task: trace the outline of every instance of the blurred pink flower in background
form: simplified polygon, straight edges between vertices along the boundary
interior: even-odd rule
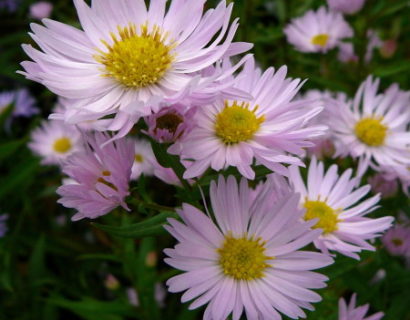
[[[386,232],[382,239],[382,241],[385,247],[390,254],[396,256],[410,256],[410,227],[398,224],[396,224]]]
[[[397,179],[393,179],[384,173],[377,173],[371,177],[368,178],[368,182],[371,187],[373,192],[376,193],[380,193],[383,199],[384,198],[388,198],[393,196],[397,193],[399,185]]]
[[[341,12],[345,14],[352,14],[356,13],[362,9],[364,5],[366,0],[327,0],[328,5],[330,9],[336,11]]]
[[[357,295],[353,294],[349,303],[349,305],[347,305],[344,299],[340,297],[339,304],[339,320],[380,320],[384,316],[384,312],[379,312],[369,317],[365,317],[369,309],[369,305],[367,304],[362,306],[356,307],[356,299]]]
[[[285,27],[284,32],[286,34],[288,42],[294,46],[296,50],[303,52],[317,52],[324,53],[336,47],[340,44],[342,39],[353,37],[353,30],[340,13],[327,10],[323,5],[316,11],[310,10],[301,17],[295,18]]]
[[[30,9],[30,16],[35,19],[39,19],[40,20],[44,18],[48,18],[50,16],[53,9],[53,5],[49,2],[45,1],[40,1],[31,5],[29,11]]]

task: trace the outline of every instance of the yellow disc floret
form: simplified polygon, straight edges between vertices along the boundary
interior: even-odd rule
[[[105,52],[99,50],[99,54],[94,56],[96,60],[105,66],[103,75],[109,77],[113,78],[126,87],[136,89],[145,87],[156,83],[162,78],[173,62],[174,57],[171,52],[175,44],[167,45],[164,43],[166,38],[158,27],[154,27],[150,31],[146,25],[142,25],[138,33],[135,24],[131,24],[127,27],[118,27],[118,35],[111,33],[113,44],[110,44],[103,40],[102,41],[109,51]]]
[[[53,147],[54,151],[58,153],[66,153],[71,150],[72,146],[71,141],[68,137],[62,137],[60,138],[55,140]]]
[[[256,106],[253,110],[249,110],[249,103],[244,103],[246,102],[239,103],[235,101],[230,107],[227,101],[223,110],[216,116],[215,123],[215,130],[216,136],[222,140],[226,144],[235,144],[241,142],[247,141],[252,139],[255,133],[259,130],[261,123],[265,120],[264,115],[258,118],[255,113],[257,109]]]
[[[135,154],[134,158],[135,162],[140,163],[142,163],[144,161],[144,157],[140,154]]]
[[[265,247],[264,249],[265,242],[260,239],[261,238],[255,239],[245,237],[239,238],[235,238],[230,235],[226,235],[222,248],[217,249],[219,256],[219,264],[223,271],[224,275],[239,280],[252,280],[261,278],[264,274],[264,270],[270,266],[266,261],[274,258],[265,255]]]
[[[381,123],[381,119],[374,118],[368,117],[370,118],[364,118],[357,122],[354,130],[355,134],[360,141],[369,146],[374,147],[379,147],[384,144],[387,133],[388,128]]]
[[[333,232],[337,230],[338,216],[334,209],[333,209],[324,202],[322,201],[306,201],[304,205],[306,211],[304,219],[307,220],[318,218],[320,220],[312,228],[318,228],[322,229],[325,234]]]
[[[329,35],[327,34],[319,34],[313,37],[312,36],[311,42],[313,45],[317,45],[323,47],[325,47],[327,44],[329,39]]]

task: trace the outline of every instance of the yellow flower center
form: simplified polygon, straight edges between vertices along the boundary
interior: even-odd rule
[[[63,137],[56,140],[55,141],[53,145],[53,148],[55,152],[60,153],[65,153],[69,151],[72,147],[71,140],[67,137]]]
[[[144,161],[144,157],[140,154],[135,154],[134,158],[135,162],[140,163],[142,163]]]
[[[245,237],[241,238],[235,238],[230,235],[226,236],[222,247],[217,250],[219,257],[219,264],[226,276],[239,280],[251,280],[261,278],[264,274],[264,270],[271,266],[266,261],[274,258],[265,255],[265,247],[264,249],[265,242],[260,239],[249,239]]]
[[[313,45],[317,45],[323,47],[325,47],[326,46],[329,39],[329,35],[327,34],[319,34],[313,37],[312,36],[311,42]]]
[[[139,34],[134,24],[130,24],[127,28],[118,26],[118,36],[112,33],[110,34],[113,41],[112,46],[103,40],[101,40],[107,48],[108,52],[99,51],[99,55],[95,55],[95,60],[105,66],[104,76],[113,78],[126,87],[136,89],[145,87],[156,83],[162,78],[173,62],[174,57],[171,52],[175,45],[165,45],[164,43],[167,35],[163,35],[159,27],[154,27],[152,31],[148,31],[147,25],[141,25]]]
[[[230,107],[226,101],[225,103],[225,108],[216,116],[215,125],[215,130],[216,136],[220,138],[225,144],[234,144],[245,141],[251,140],[256,132],[259,130],[261,124],[265,120],[264,115],[258,118],[255,113],[257,109],[256,106],[253,110],[249,110],[249,103],[244,103],[246,102],[239,103],[235,101]]]
[[[381,119],[371,118],[364,118],[359,121],[356,124],[354,131],[358,139],[365,144],[372,147],[378,147],[384,144],[387,133],[388,128],[381,123]]]
[[[338,216],[335,211],[324,202],[320,201],[306,201],[304,205],[306,211],[304,219],[307,220],[318,218],[320,220],[312,228],[318,228],[322,229],[325,234],[333,232],[337,230]]]

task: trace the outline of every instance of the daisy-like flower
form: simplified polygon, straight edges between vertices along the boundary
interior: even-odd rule
[[[155,113],[145,118],[145,121],[148,127],[148,131],[146,133],[160,143],[172,143],[186,135],[194,126],[193,117],[197,108],[187,108],[185,105],[177,104],[162,109],[157,113]]]
[[[210,105],[199,108],[194,118],[196,124],[192,131],[179,141],[181,147],[180,154],[182,159],[189,159],[194,160],[184,174],[184,178],[190,178],[199,176],[209,167],[217,171],[232,166],[236,167],[242,175],[250,179],[254,179],[255,173],[251,167],[255,158],[257,163],[263,165],[276,172],[286,175],[287,171],[283,164],[302,164],[299,158],[291,155],[300,155],[305,152],[302,148],[314,146],[309,140],[322,135],[328,127],[322,125],[316,126],[309,126],[309,121],[321,111],[322,107],[308,107],[306,102],[302,100],[292,101],[303,83],[298,79],[294,80],[286,78],[287,68],[283,67],[276,71],[271,67],[263,74],[254,66],[254,60],[249,60],[246,64],[244,69],[236,78],[235,88],[248,92],[254,97],[251,101],[225,100],[219,100]]]
[[[368,178],[368,182],[372,189],[372,192],[376,194],[376,193],[380,193],[382,198],[390,198],[396,195],[396,194],[398,190],[398,181],[396,178],[392,178],[390,175],[383,172],[380,172]]]
[[[60,165],[72,154],[83,149],[83,143],[80,131],[75,126],[66,124],[64,122],[56,120],[50,120],[48,121],[43,121],[39,128],[35,129],[31,134],[31,141],[28,145],[32,151],[42,157],[41,164],[52,165],[50,164]]]
[[[133,139],[134,147],[135,151],[134,152],[134,160],[132,168],[131,180],[137,180],[142,173],[146,176],[152,176],[154,172],[154,163],[157,162],[150,143],[148,141],[140,139]]]
[[[310,10],[303,16],[292,20],[290,24],[288,24],[284,30],[287,37],[288,42],[292,44],[298,51],[305,52],[319,52],[324,53],[334,48],[340,44],[342,39],[353,37],[353,31],[346,21],[344,19],[341,13],[329,11],[323,6],[316,11]]]
[[[8,91],[6,92],[1,92],[0,95],[0,115],[4,112],[5,112],[7,108],[8,108],[13,104],[15,96],[14,92]]]
[[[29,45],[23,45],[25,51],[33,61],[22,62],[26,78],[42,83],[53,92],[73,101],[70,108],[64,115],[66,121],[74,123],[86,120],[95,120],[107,115],[117,114],[116,121],[109,125],[110,130],[124,129],[128,130],[140,116],[149,114],[152,108],[155,112],[161,101],[178,98],[183,93],[188,94],[207,81],[197,73],[211,65],[222,58],[238,54],[250,49],[252,45],[245,43],[231,43],[239,23],[235,20],[230,26],[231,6],[222,1],[218,6],[203,13],[203,6],[207,0],[173,0],[168,2],[163,0],[151,0],[147,9],[144,0],[93,1],[90,8],[83,0],[74,0],[82,30],[51,20],[43,19],[44,26],[32,23],[32,37],[42,51],[35,49]],[[210,85],[207,90],[219,92],[219,87]],[[223,80],[225,75],[213,76],[214,81]]]
[[[339,304],[339,320],[379,320],[383,318],[384,314],[383,312],[379,312],[371,316],[366,317],[366,313],[368,312],[369,308],[368,304],[362,306],[356,307],[356,293],[351,298],[348,306],[344,299],[340,297]]]
[[[134,146],[131,140],[123,138],[112,142],[106,143],[111,137],[101,133],[89,134],[85,137],[86,144],[86,149],[82,152],[74,154],[67,160],[63,167],[63,173],[76,182],[63,185],[58,188],[57,193],[62,197],[57,201],[64,206],[70,208],[74,208],[79,211],[71,218],[75,221],[85,218],[89,218],[93,219],[106,214],[118,206],[122,206],[124,209],[129,210],[125,201],[125,197],[129,195],[129,182],[131,174],[131,169],[134,159]]]
[[[307,184],[304,183],[298,167],[292,165],[289,170],[289,175],[296,192],[301,193],[300,206],[306,209],[304,220],[319,219],[313,227],[322,229],[320,237],[314,241],[316,247],[326,253],[331,250],[359,260],[358,253],[364,250],[376,250],[365,240],[374,239],[391,226],[393,218],[389,216],[375,219],[364,216],[374,210],[380,198],[379,194],[363,201],[359,202],[371,189],[368,185],[357,188],[358,178],[352,178],[352,170],[348,169],[339,177],[337,165],[332,165],[325,173],[323,163],[313,158],[309,166]]]
[[[410,120],[410,92],[401,91],[396,84],[392,85],[383,94],[378,94],[379,79],[373,81],[372,77],[368,77],[366,81],[361,85],[353,101],[350,100],[340,104],[335,110],[334,115],[331,120],[331,128],[336,144],[336,156],[345,156],[350,155],[355,158],[360,158],[364,171],[370,165],[376,170],[381,167],[410,166],[410,134],[408,127]]]
[[[243,311],[249,319],[281,319],[280,312],[294,319],[306,316],[301,308],[313,309],[311,303],[320,301],[321,297],[310,289],[321,288],[325,286],[326,277],[311,270],[327,266],[333,262],[329,256],[319,253],[299,250],[308,244],[320,234],[320,230],[311,230],[312,222],[304,222],[300,219],[303,213],[298,207],[299,196],[287,190],[288,186],[283,178],[270,176],[255,200],[245,178],[239,185],[232,175],[226,180],[220,176],[217,184],[212,181],[210,189],[210,197],[216,222],[195,207],[185,203],[178,212],[184,223],[169,218],[170,225],[165,227],[179,242],[174,249],[165,249],[165,253],[170,257],[164,260],[172,266],[185,272],[168,280],[167,284],[170,292],[186,291],[181,298],[182,302],[195,299],[189,308],[194,309],[208,303],[203,319],[224,320],[232,313],[232,319],[239,320]],[[280,200],[272,201],[272,195],[281,194]],[[273,179],[280,179],[281,183],[274,183]],[[279,184],[283,189],[275,189]]]
[[[327,0],[327,3],[330,9],[336,11],[341,12],[345,14],[352,14],[356,13],[362,9],[364,5],[366,0]]]
[[[397,223],[394,227],[390,228],[382,238],[382,241],[387,250],[391,255],[398,256],[410,256],[410,227],[398,224]]]

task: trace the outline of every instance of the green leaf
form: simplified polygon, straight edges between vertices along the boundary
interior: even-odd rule
[[[30,157],[28,160],[17,164],[9,175],[3,178],[2,177],[2,182],[0,186],[0,200],[6,196],[10,193],[15,192],[20,189],[22,185],[26,186],[30,185],[27,182],[32,180],[35,176],[35,173],[38,169],[38,161]]]
[[[117,316],[131,316],[135,314],[135,311],[128,303],[119,301],[100,301],[90,298],[86,297],[81,300],[77,301],[73,301],[65,299],[61,297],[54,297],[47,300],[50,303],[69,310],[87,319],[94,320],[110,320],[123,319]]]
[[[37,241],[29,261],[29,277],[32,282],[34,282],[38,280],[44,276],[45,274],[45,270],[46,270],[44,262],[45,257],[45,239],[44,235],[41,235],[39,239]]]
[[[394,75],[410,70],[410,63],[406,61],[401,62],[389,65],[386,65],[382,67],[376,68],[374,71],[374,75],[380,77],[384,77]]]
[[[163,212],[159,214],[142,222],[134,224],[123,226],[115,226],[105,225],[94,223],[92,225],[114,236],[129,238],[141,238],[145,237],[154,236],[166,233],[165,229],[163,228],[163,224],[165,223],[167,218],[177,218],[177,214],[172,212]]]
[[[23,145],[26,143],[26,139],[22,139],[20,140],[14,140],[4,143],[0,145],[0,161],[1,161],[10,156],[15,152]]]

